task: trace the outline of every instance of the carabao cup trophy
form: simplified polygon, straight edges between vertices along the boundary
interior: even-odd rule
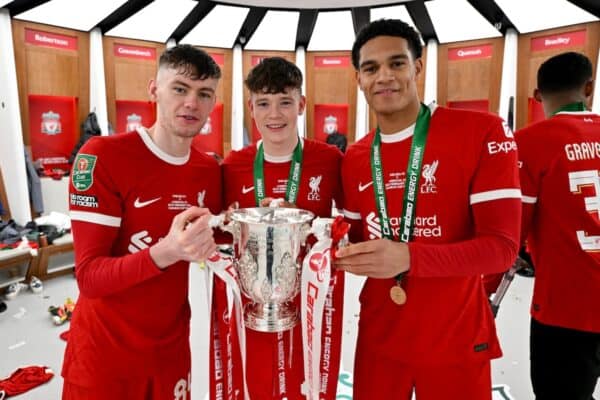
[[[231,222],[221,228],[233,234],[233,265],[237,272],[242,292],[252,301],[246,305],[244,312],[245,325],[254,330],[264,332],[281,332],[294,327],[299,321],[299,314],[297,308],[293,303],[295,296],[299,293],[302,264],[306,249],[306,239],[310,232],[310,223],[314,216],[311,212],[302,209],[286,208],[246,208],[233,211],[231,215]]]

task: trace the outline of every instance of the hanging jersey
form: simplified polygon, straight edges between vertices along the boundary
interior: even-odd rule
[[[517,250],[520,203],[516,148],[512,133],[500,119],[490,114],[437,107],[432,114],[425,149],[420,180],[416,182],[417,188],[416,214],[410,250],[410,269],[402,284],[407,294],[407,303],[400,307],[390,300],[389,291],[394,284],[394,279],[368,279],[360,296],[361,308],[358,341],[373,351],[406,363],[429,364],[443,364],[495,358],[501,354],[489,305],[481,284],[481,274],[491,270],[500,271],[508,267],[514,259]],[[349,148],[344,160],[342,173],[345,199],[345,216],[353,224],[354,240],[369,240],[382,238],[379,214],[375,202],[370,160],[374,131]],[[399,238],[404,190],[407,186],[406,171],[414,126],[393,135],[382,135],[381,152],[388,213],[395,240]],[[461,246],[451,247],[446,244],[459,242]]]
[[[158,268],[150,257],[149,248],[167,235],[174,217],[191,206],[208,207],[214,214],[221,211],[221,170],[214,158],[193,150],[185,157],[172,157],[158,148],[144,129],[127,134],[90,139],[81,149],[73,165],[69,197],[75,248],[76,272],[80,293],[71,325],[70,336],[66,350],[63,374],[70,381],[84,386],[93,376],[105,376],[111,379],[153,375],[170,363],[189,363],[189,331],[190,309],[188,302],[188,262],[179,262],[163,270]]]
[[[536,270],[531,313],[534,318],[543,324],[600,333],[600,116],[589,112],[564,112],[517,132],[516,137],[519,148],[520,171],[523,196],[524,216],[524,231],[528,232],[527,241]]]

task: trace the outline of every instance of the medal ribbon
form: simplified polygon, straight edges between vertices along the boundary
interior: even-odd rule
[[[423,158],[431,115],[431,110],[425,105],[421,104],[416,123],[411,145],[407,169],[407,173],[403,201],[403,210],[400,227],[399,242],[409,242],[413,233],[418,190]],[[379,214],[382,236],[387,239],[394,240],[394,235],[389,221],[381,155],[381,134],[379,126],[375,133],[371,149],[371,168],[376,206]],[[396,276],[396,280],[400,282],[405,273],[402,273]]]
[[[293,152],[292,159],[287,183],[285,200],[295,204],[299,188],[301,173],[303,152],[300,138],[298,138],[298,142]],[[262,141],[259,145],[255,158],[253,171],[254,175],[255,198],[256,206],[260,205],[261,200],[265,198],[264,167],[264,153],[263,144]]]
[[[551,114],[555,115],[560,112],[578,112],[585,111],[587,110],[585,104],[582,102],[576,102],[574,103],[570,103],[563,106],[558,109]]]

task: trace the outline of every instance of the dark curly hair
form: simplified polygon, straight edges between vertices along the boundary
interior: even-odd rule
[[[359,68],[359,63],[360,51],[363,45],[370,40],[379,36],[391,36],[404,38],[408,43],[408,47],[415,59],[422,57],[422,46],[420,36],[413,28],[403,21],[398,19],[380,19],[370,23],[362,28],[358,33],[352,48],[352,62],[357,71]]]
[[[568,92],[582,88],[592,77],[592,64],[588,57],[582,54],[575,52],[565,52],[550,58],[543,63],[538,70],[537,75],[537,88],[542,93],[555,93]]]
[[[261,60],[261,62],[252,69],[245,80],[245,84],[251,93],[265,93],[270,94],[285,93],[287,89],[292,88],[301,90],[303,79],[300,69],[293,63],[281,57],[269,57]]]
[[[195,80],[202,80],[210,78],[218,79],[222,76],[220,68],[210,55],[203,50],[190,45],[184,45],[179,45],[166,49],[161,55],[159,59],[159,68],[164,67],[176,69],[178,72]]]

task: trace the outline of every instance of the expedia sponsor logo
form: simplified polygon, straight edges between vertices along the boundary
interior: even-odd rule
[[[442,227],[438,225],[437,219],[437,215],[426,217],[419,216],[415,217],[413,235],[415,237],[442,237]],[[382,238],[380,219],[373,211],[367,215],[366,219],[367,229],[369,233],[369,239],[373,239]],[[399,217],[390,217],[389,221],[391,229],[395,237],[399,237],[401,218]]]
[[[517,146],[515,141],[509,140],[511,141],[506,141],[500,142],[492,141],[487,143],[488,150],[489,154],[506,153],[517,150]]]
[[[98,208],[99,206],[96,196],[90,196],[75,194],[71,194],[70,197],[70,204],[76,206],[92,208]]]

